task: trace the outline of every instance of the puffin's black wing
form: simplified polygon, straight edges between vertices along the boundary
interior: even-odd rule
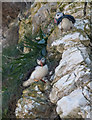
[[[74,25],[75,21],[75,18],[73,16],[69,15],[64,15],[63,18],[66,18],[70,20],[70,22],[71,20]]]
[[[58,20],[57,18],[57,26],[61,21],[62,23],[62,19],[66,18],[70,20],[70,22],[71,20],[74,25],[75,21],[75,18],[74,17],[70,15],[65,15],[65,13],[63,17],[62,15]]]

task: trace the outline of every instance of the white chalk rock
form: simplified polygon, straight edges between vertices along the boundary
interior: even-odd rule
[[[61,118],[81,118],[81,116],[82,115],[78,114],[83,106],[84,108],[87,103],[87,101],[84,97],[82,93],[82,90],[80,89],[76,89],[78,90],[75,90],[70,94],[69,95],[64,97],[57,102],[57,109],[56,110],[58,114],[59,114]]]

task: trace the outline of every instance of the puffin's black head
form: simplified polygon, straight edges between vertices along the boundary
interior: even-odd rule
[[[57,22],[61,20],[62,21],[61,19],[63,18],[64,14],[65,13],[59,12],[57,13],[56,14],[54,20],[55,23],[57,23],[57,26],[59,22]]]
[[[37,62],[39,65],[43,66],[45,63],[45,58],[43,57],[38,57]]]
[[[56,13],[55,18],[57,20],[61,17],[65,16],[63,15],[65,14],[61,12],[57,12],[59,13]]]

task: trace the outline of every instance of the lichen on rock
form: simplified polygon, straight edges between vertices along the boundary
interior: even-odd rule
[[[51,108],[50,107],[51,103],[49,103],[49,101],[45,94],[44,93],[46,90],[46,85],[44,85],[44,83],[40,81],[39,82],[35,83],[37,82],[31,84],[29,88],[28,88],[23,91],[23,95],[22,95],[23,97],[18,100],[17,106],[15,112],[17,118],[29,118],[33,119],[36,118],[40,118],[40,119],[44,118],[44,119],[51,115],[51,111],[50,113]]]

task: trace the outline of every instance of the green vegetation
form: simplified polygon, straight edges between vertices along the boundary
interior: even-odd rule
[[[47,39],[41,30],[40,30],[39,34],[40,38],[45,40],[45,43],[41,44],[38,44],[39,41],[36,41],[36,37],[38,36],[32,36],[31,32],[29,36],[24,35],[26,36],[24,36],[24,41],[22,41],[16,46],[11,46],[3,49],[2,62],[3,60],[2,65],[3,75],[2,73],[3,81],[3,85],[2,89],[3,93],[3,117],[7,117],[7,113],[9,113],[9,105],[12,99],[12,97],[16,96],[17,101],[19,98],[19,94],[21,94],[21,89],[22,91],[21,85],[23,82],[23,80],[27,72],[31,69],[36,65],[36,60],[38,56],[43,55],[45,56],[46,54],[46,43]],[[25,42],[25,47],[30,48],[30,52],[26,54],[23,53],[24,44]]]

